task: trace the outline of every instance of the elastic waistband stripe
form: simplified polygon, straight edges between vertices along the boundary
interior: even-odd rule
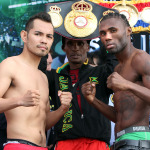
[[[136,132],[150,132],[149,127],[145,126],[132,126],[134,127],[130,127],[123,130],[117,133],[117,138],[118,138],[123,135],[127,133]]]

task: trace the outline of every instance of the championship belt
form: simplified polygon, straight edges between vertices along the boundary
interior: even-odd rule
[[[50,10],[49,8],[50,11],[48,13],[51,17],[53,26],[55,27],[53,28],[57,28],[61,26],[63,22],[63,19],[61,15],[60,16],[61,8],[55,5],[56,6],[50,6]]]
[[[46,6],[45,11],[51,16],[52,22],[53,25],[55,29],[54,28],[55,33],[61,34],[60,35],[70,39],[83,40],[88,40],[99,37],[99,26],[98,21],[103,17],[103,13],[108,11],[112,12],[118,12],[118,10],[114,9],[107,8],[99,5],[88,0],[70,0],[72,1],[68,1],[56,3],[49,3],[44,6]]]
[[[91,34],[96,30],[98,22],[96,17],[92,12],[92,5],[88,3],[83,0],[82,0],[78,2],[77,2],[72,5],[72,11],[68,13],[66,17],[65,16],[64,24],[65,28],[69,34],[70,34],[75,37],[85,37]]]
[[[130,26],[132,27],[137,23],[139,16],[138,10],[137,9],[134,5],[128,4],[125,3],[125,0],[123,0],[122,3],[117,4],[112,7],[113,9],[117,9],[118,10],[120,14],[124,14],[129,22]]]

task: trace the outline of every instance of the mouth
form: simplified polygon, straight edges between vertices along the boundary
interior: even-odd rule
[[[74,54],[70,56],[75,59],[76,59],[80,57],[80,55],[78,54]]]
[[[110,49],[114,48],[114,44],[107,44],[106,47],[106,49]]]
[[[48,50],[48,47],[44,46],[36,46],[42,50]]]

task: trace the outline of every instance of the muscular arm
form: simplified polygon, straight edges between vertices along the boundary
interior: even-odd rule
[[[108,87],[113,89],[115,92],[116,88],[118,90],[129,90],[137,96],[142,100],[149,104],[150,106],[150,56],[144,52],[136,54],[133,59],[131,64],[133,69],[136,73],[138,76],[142,78],[142,85],[137,83],[136,81],[134,82],[127,80],[121,76],[117,73],[115,72],[111,75],[108,77],[107,84]]]
[[[86,100],[97,109],[105,116],[110,120],[114,122],[116,122],[116,113],[114,107],[108,105],[104,103],[100,100],[98,100],[95,96],[96,91],[96,87],[94,86],[97,86],[93,83],[88,82],[82,85],[82,92]]]
[[[99,100],[95,97],[93,102],[92,105],[97,109],[106,117],[110,120],[114,122],[115,124],[116,122],[116,114],[115,110],[113,106],[110,106],[106,104]]]
[[[138,73],[142,75],[142,78],[143,86],[135,84],[136,83],[130,82],[129,81],[128,86],[129,90],[130,90],[136,95],[142,99],[144,101],[150,105],[150,56],[145,54],[144,56],[144,54],[142,55],[136,56],[136,59],[134,63],[133,61],[133,65],[135,65],[135,69],[136,69]],[[135,64],[136,62],[136,66]]]
[[[9,88],[12,81],[12,71],[13,71],[11,66],[8,65],[9,61],[5,60],[0,64],[0,113],[8,110],[19,106],[19,102],[17,98],[3,98],[5,94]]]
[[[135,84],[131,82],[129,85],[129,89],[136,95],[142,99],[144,101],[150,105],[150,57],[147,53],[143,52],[145,53],[135,56],[135,58],[132,65],[133,67],[134,65],[136,70],[142,77],[143,86]]]
[[[57,110],[49,112],[51,111],[49,110],[48,110],[46,122],[46,130],[50,129],[52,127],[60,120],[63,115],[67,112],[65,108],[62,107],[64,106],[60,106]],[[49,106],[48,107],[49,109]]]
[[[130,84],[129,82],[128,89],[130,90],[137,96],[150,105],[150,90],[148,88],[135,84],[131,82]]]
[[[8,97],[7,91],[8,92],[15,77],[15,68],[17,68],[17,66],[15,66],[15,62],[13,62],[11,58],[11,60],[7,59],[9,60],[5,60],[1,63],[0,64],[0,113],[4,112],[11,109],[21,106],[34,106],[38,103],[38,99],[39,95],[36,91],[27,91],[27,93],[25,95],[17,97],[13,97],[13,95],[9,95]],[[33,101],[31,97],[35,98]],[[34,102],[37,101],[37,103]]]
[[[47,110],[46,125],[46,130],[50,129],[50,128],[56,124],[61,118],[69,109],[70,103],[72,99],[72,94],[69,92],[63,92],[59,91],[58,94],[59,97],[61,102],[61,105],[57,110],[53,111],[50,112],[49,106],[50,106],[48,101]]]

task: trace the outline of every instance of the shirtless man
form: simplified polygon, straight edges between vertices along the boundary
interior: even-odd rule
[[[150,149],[150,138],[149,125],[150,103],[150,56],[145,52],[134,47],[131,42],[131,36],[132,30],[125,16],[117,13],[110,13],[101,20],[99,29],[100,35],[101,40],[104,45],[106,49],[109,53],[114,53],[120,63],[115,67],[115,72],[110,75],[107,80],[107,87],[112,89],[114,92],[114,98],[113,96],[114,103],[114,107],[109,106],[103,103],[95,97],[96,87],[95,83],[86,83],[82,86],[82,90],[83,94],[88,101],[90,103],[111,120],[116,123],[115,130],[116,141],[114,145],[114,149],[118,150],[139,149],[142,147],[146,149]]]
[[[49,16],[47,13],[42,12],[35,15],[28,20],[25,30],[21,31],[21,37],[24,43],[23,51],[20,55],[11,57],[4,60],[0,65],[0,113],[3,112],[5,113],[7,121],[7,135],[8,141],[5,146],[3,150],[26,150],[30,149],[43,150],[47,150],[47,148],[43,148],[46,146],[46,140],[45,131],[51,127],[68,111],[72,97],[71,93],[67,92],[63,92],[59,91],[58,94],[60,98],[61,105],[56,111],[50,112],[49,107],[49,91],[47,77],[41,71],[37,69],[40,61],[41,57],[46,55],[49,51],[53,42],[54,38],[54,29]]]

